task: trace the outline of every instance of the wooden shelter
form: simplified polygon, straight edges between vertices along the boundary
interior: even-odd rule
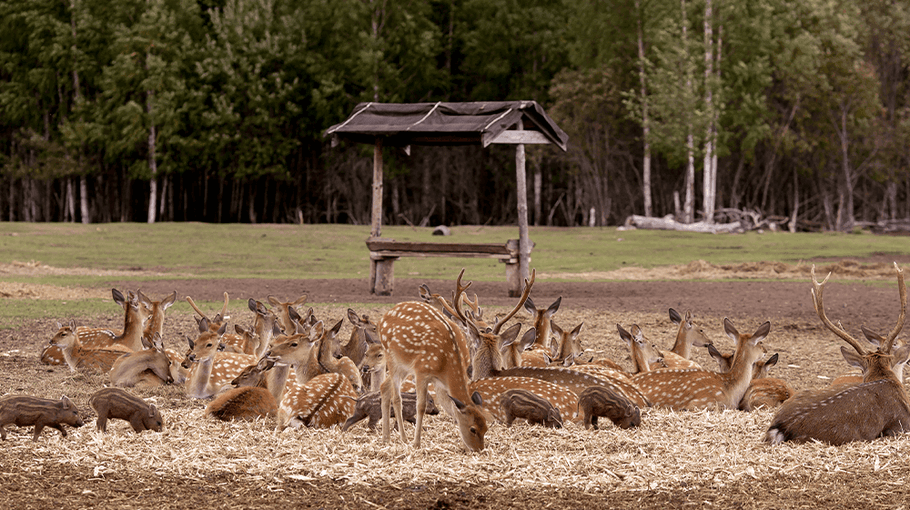
[[[449,103],[445,102],[404,104],[371,102],[358,104],[346,120],[328,129],[325,134],[332,137],[333,145],[342,140],[374,145],[374,161],[371,224],[371,233],[367,243],[371,250],[370,291],[375,294],[390,295],[393,287],[393,263],[399,256],[492,256],[505,260],[510,245],[472,245],[449,243],[427,248],[426,243],[401,243],[381,238],[383,170],[382,153],[383,146],[399,146],[409,153],[411,145],[470,145],[511,144],[516,146],[516,170],[519,234],[516,269],[511,274],[507,260],[507,275],[510,285],[510,294],[517,295],[524,279],[528,277],[531,245],[528,233],[525,152],[525,144],[552,144],[566,151],[568,137],[535,101],[501,101],[490,102]]]

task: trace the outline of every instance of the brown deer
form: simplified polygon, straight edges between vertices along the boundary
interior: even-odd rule
[[[759,408],[770,408],[778,406],[794,395],[795,391],[790,384],[782,379],[767,376],[769,368],[777,363],[780,357],[776,352],[766,360],[755,362],[753,373],[753,379],[749,386],[740,403],[739,409],[750,412]]]
[[[229,389],[217,395],[206,407],[206,414],[222,421],[241,420],[252,420],[267,416],[275,416],[278,411],[278,404],[271,392],[266,388],[255,386],[243,386]]]
[[[107,349],[86,349],[75,332],[77,328],[72,320],[67,326],[61,326],[56,335],[50,340],[50,344],[59,347],[70,370],[74,372],[80,369],[87,369],[105,373],[109,372],[118,358],[133,351],[121,345],[113,345]]]
[[[736,409],[751,381],[753,372],[753,365],[765,352],[762,342],[770,332],[771,322],[765,322],[752,334],[740,334],[729,319],[724,318],[724,332],[737,343],[737,347],[731,371],[722,374],[700,369],[660,369],[638,374],[632,379],[654,405],[679,410],[691,410],[703,408],[721,408]]]
[[[855,384],[863,382],[863,365],[860,357],[848,349],[842,346],[841,351],[844,358],[848,364],[860,369],[860,374],[848,374],[842,375],[831,381],[830,386],[835,386],[843,384]],[[892,368],[898,380],[903,381],[903,370],[910,356],[910,344],[905,344],[893,350]],[[874,347],[879,348],[886,338],[862,325],[861,330],[865,337]]]
[[[143,331],[142,340],[143,346],[147,348],[153,347],[155,334],[162,334],[166,310],[175,303],[177,296],[176,290],[171,294],[161,300],[157,301],[151,299],[143,294],[140,288],[137,293],[141,303],[148,309],[149,315],[145,323],[145,327]]]
[[[678,326],[675,342],[670,351],[682,358],[686,360],[691,360],[693,354],[692,347],[705,347],[712,344],[712,340],[707,337],[702,328],[698,327],[692,319],[692,315],[690,311],[686,312],[685,317],[681,316],[675,309],[669,307],[669,317],[671,321]],[[668,357],[665,352],[665,359]]]
[[[294,334],[296,330],[295,322],[291,317],[291,311],[297,312],[294,308],[303,304],[307,301],[308,295],[304,294],[293,301],[285,302],[281,301],[276,297],[271,295],[267,297],[268,302],[277,310],[275,314],[278,320],[278,324],[286,334]]]
[[[816,313],[826,327],[854,349],[863,368],[864,382],[857,384],[850,384],[799,393],[783,404],[774,417],[765,436],[767,442],[777,444],[785,441],[804,442],[816,440],[836,445],[857,441],[868,441],[905,432],[910,424],[910,402],[902,384],[892,368],[894,343],[903,326],[906,314],[907,294],[903,273],[895,262],[900,300],[900,312],[895,326],[875,351],[867,350],[839,324],[835,325],[827,317],[824,309],[823,292],[830,274],[820,283],[816,279],[814,265],[811,272],[813,287],[811,293]]]
[[[355,365],[360,366],[362,360],[369,346],[374,344],[378,344],[378,335],[376,325],[372,323],[367,315],[359,316],[354,310],[349,308],[347,311],[347,317],[353,327],[349,340],[345,344],[341,346],[341,354],[351,360]]]
[[[570,331],[564,331],[555,322],[551,321],[551,328],[557,339],[557,350],[554,360],[563,364],[576,361],[583,352],[580,341],[578,337],[583,326],[583,322]]]
[[[164,350],[161,334],[156,332],[152,340],[154,346],[150,349],[145,349],[125,354],[115,360],[109,374],[112,385],[122,387],[155,387],[172,383],[171,362]]]
[[[226,315],[227,313],[227,308],[229,301],[229,296],[227,292],[224,292],[224,302],[221,311],[211,318],[210,318],[198,307],[190,296],[186,296],[186,300],[191,307],[199,314],[200,318],[193,318],[197,321],[197,325],[201,325],[201,321],[205,319],[209,328],[213,331],[217,331],[221,326],[230,317]]]
[[[529,297],[525,302],[524,306],[527,312],[531,315],[533,326],[536,332],[536,336],[534,342],[529,349],[522,357],[522,366],[527,366],[542,367],[547,366],[547,357],[552,358],[554,354],[550,344],[550,339],[552,331],[551,322],[552,316],[557,312],[561,302],[561,296],[555,302],[545,309],[537,308],[533,301]]]
[[[404,430],[401,394],[401,384],[407,376],[413,374],[415,378],[417,398],[417,416],[413,446],[419,448],[427,396],[428,384],[433,383],[437,393],[436,404],[456,419],[463,442],[468,449],[475,452],[484,449],[483,441],[487,428],[487,414],[482,407],[483,401],[478,393],[469,394],[467,368],[468,347],[462,329],[431,305],[419,302],[404,302],[395,306],[384,315],[379,325],[380,340],[385,350],[389,377],[381,384],[383,441],[388,442],[391,435],[390,417],[393,404],[402,441],[407,441]],[[462,294],[470,285],[460,286],[463,269],[456,284]],[[457,291],[453,303],[458,303],[462,296]],[[532,272],[531,280],[525,286],[531,287],[536,273]]]
[[[667,368],[663,363],[664,359],[660,350],[645,337],[640,327],[636,323],[631,326],[630,331],[626,331],[620,324],[616,324],[617,329],[621,339],[626,342],[630,352],[630,356],[633,364],[633,370],[629,373],[636,374],[647,372],[659,368]]]
[[[110,349],[119,350],[122,346],[130,351],[134,351],[142,349],[143,324],[151,312],[147,307],[140,303],[140,299],[130,291],[125,297],[118,289],[112,289],[112,299],[123,308],[125,314],[123,330],[112,330],[104,328],[93,328],[82,326],[76,327],[75,331],[82,349]],[[42,351],[41,362],[47,364],[62,364],[65,360],[59,347],[51,343]]]
[[[297,428],[303,426],[314,428],[326,428],[336,425],[342,426],[354,413],[355,404],[357,396],[348,378],[340,374],[334,373],[327,373],[315,377],[302,385],[297,385],[288,391],[279,406],[278,415],[278,430],[280,431],[287,427]]]
[[[228,386],[233,379],[237,377],[243,369],[257,361],[254,356],[242,354],[223,352],[224,345],[221,339],[227,324],[224,324],[215,332],[211,332],[207,319],[203,318],[199,323],[200,334],[195,341],[189,341],[192,352],[186,358],[192,365],[185,383],[187,396],[191,398],[208,398],[216,394],[222,389]]]

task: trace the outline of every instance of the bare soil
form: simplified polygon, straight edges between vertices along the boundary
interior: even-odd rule
[[[910,463],[891,466],[887,476],[871,471],[794,472],[758,478],[744,477],[721,486],[712,483],[682,484],[674,488],[585,490],[571,487],[528,487],[518,483],[389,483],[353,484],[334,476],[312,476],[304,480],[285,477],[270,483],[252,483],[244,473],[213,470],[202,475],[175,476],[172,472],[118,471],[116,476],[100,476],[84,464],[60,462],[56,456],[37,446],[59,432],[47,429],[32,449],[29,429],[11,429],[7,444],[0,448],[0,506],[7,508],[196,508],[200,507],[241,508],[286,506],[308,508],[528,508],[680,508],[689,506],[727,508],[898,508],[910,498]],[[711,278],[725,281],[681,280],[559,283],[539,279],[532,296],[540,307],[562,296],[562,307],[555,319],[570,325],[585,320],[584,341],[595,355],[623,356],[624,347],[616,345],[615,323],[640,323],[647,333],[665,335],[673,330],[666,318],[667,308],[692,311],[719,345],[732,348],[718,326],[724,316],[750,331],[764,320],[772,321],[772,336],[767,342],[770,352],[780,352],[782,361],[775,374],[801,389],[823,386],[829,376],[848,371],[838,352],[840,344],[820,325],[810,302],[808,277],[796,281],[726,280],[744,275],[714,269]],[[152,281],[137,281],[124,274],[112,274],[108,288],[142,289],[147,295],[161,297],[176,290],[180,299],[188,295],[198,300],[219,301],[226,290],[238,316],[248,298],[262,299],[272,294],[286,301],[306,293],[310,300],[341,311],[350,303],[364,303],[374,317],[391,304],[416,296],[417,286],[425,281],[397,279],[395,297],[369,296],[366,280],[178,280],[163,276]],[[55,330],[53,323],[63,317],[49,317],[13,330],[0,330],[0,394],[68,391],[79,404],[102,382],[98,377],[72,377],[65,368],[38,365],[37,354]],[[899,309],[892,268],[882,273],[879,260],[850,261],[869,268],[868,273],[836,274],[825,299],[829,315],[857,334],[861,323],[881,332],[892,328]],[[486,305],[511,305],[503,283],[476,282],[472,288]],[[166,327],[174,345],[193,328],[189,316],[169,318]],[[43,290],[36,286],[18,291],[0,287],[0,298],[41,298]],[[160,397],[177,408],[184,405],[178,392],[170,391]],[[429,282],[434,291],[449,294],[450,282]],[[113,312],[102,326],[118,328],[119,316]],[[108,295],[109,290],[91,288],[84,296]],[[74,318],[78,323],[102,320],[98,317]],[[450,459],[456,464],[462,461],[459,453]]]

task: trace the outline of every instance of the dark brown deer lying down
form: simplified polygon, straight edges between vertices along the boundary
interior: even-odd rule
[[[45,426],[58,429],[63,437],[68,436],[62,425],[64,424],[80,428],[84,423],[80,417],[79,411],[68,398],[64,396],[59,400],[52,400],[22,395],[24,396],[11,396],[0,399],[0,439],[6,440],[6,426],[13,423],[18,427],[34,425],[33,441],[37,441],[38,437]]]
[[[799,393],[783,404],[773,419],[765,437],[765,441],[776,444],[786,441],[802,442],[817,440],[836,445],[857,441],[868,441],[884,436],[896,435],[910,429],[910,402],[901,382],[892,369],[892,351],[895,339],[902,329],[906,313],[907,295],[902,271],[895,262],[901,304],[897,324],[881,345],[874,351],[866,351],[859,342],[847,333],[839,324],[835,325],[826,316],[823,304],[823,290],[828,278],[819,284],[812,269],[813,288],[812,293],[815,310],[825,326],[855,349],[863,366],[863,382]]]
[[[540,425],[550,428],[562,428],[562,419],[558,409],[545,399],[525,389],[510,389],[502,394],[500,401],[507,427],[511,427],[512,422],[517,418],[526,419],[530,425]]]

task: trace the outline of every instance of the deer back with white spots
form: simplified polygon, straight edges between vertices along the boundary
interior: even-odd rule
[[[812,294],[814,307],[823,324],[857,352],[855,359],[863,368],[864,379],[862,383],[844,385],[799,393],[783,404],[776,414],[766,434],[765,440],[773,444],[785,441],[804,442],[815,440],[837,445],[855,441],[867,441],[904,432],[910,427],[910,402],[902,384],[892,368],[895,355],[892,351],[896,338],[903,326],[906,314],[907,294],[902,271],[895,262],[900,300],[900,310],[896,325],[876,350],[867,350],[839,324],[832,323],[825,314],[823,299],[824,288],[830,274],[821,283],[817,282],[813,265],[812,272]]]
[[[753,373],[753,365],[765,352],[762,342],[770,332],[771,322],[765,322],[751,334],[740,334],[729,319],[724,318],[725,333],[738,344],[731,369],[728,373],[718,373],[700,369],[660,369],[635,375],[633,380],[654,405],[679,410],[683,410],[723,408],[736,409],[751,381]]]

